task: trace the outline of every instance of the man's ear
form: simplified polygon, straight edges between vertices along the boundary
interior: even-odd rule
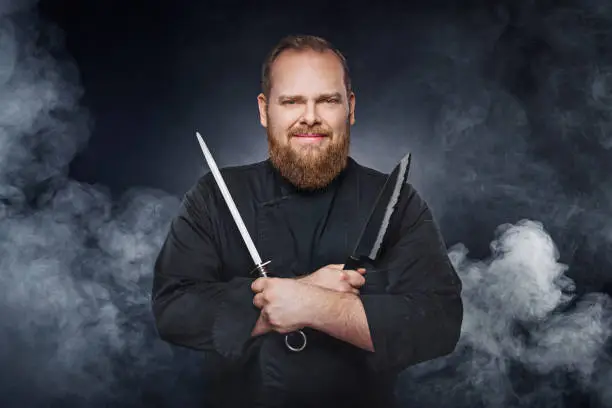
[[[355,93],[351,92],[348,99],[349,99],[349,117],[350,125],[353,125],[355,122]]]
[[[267,128],[267,117],[266,113],[267,109],[267,101],[265,95],[262,93],[260,93],[257,98],[259,111],[260,121],[261,125],[265,128]]]

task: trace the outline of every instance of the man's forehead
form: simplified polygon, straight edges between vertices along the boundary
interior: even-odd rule
[[[288,50],[282,53],[272,65],[271,76],[272,87],[276,88],[274,93],[290,94],[308,96],[317,96],[314,94],[329,94],[340,92],[344,87],[344,70],[338,57],[331,51],[320,52],[311,50],[298,51]]]
[[[338,57],[331,51],[327,50],[322,52],[310,50],[284,50],[271,65],[271,75],[284,76],[300,73],[300,71],[309,70],[322,70],[326,71],[327,76],[335,74],[343,74],[343,67]]]

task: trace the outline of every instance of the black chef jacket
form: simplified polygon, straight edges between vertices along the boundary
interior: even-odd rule
[[[370,407],[383,408],[396,406],[394,391],[398,373],[411,365],[452,353],[458,340],[463,316],[460,281],[449,260],[443,240],[427,204],[408,182],[403,190],[375,265],[367,265],[366,283],[360,293],[375,351],[367,351],[310,328],[305,328],[309,343],[304,351],[296,353],[285,348],[284,335],[274,332],[254,337],[250,336],[261,311],[252,304],[254,294],[249,286],[257,276],[251,274],[254,264],[211,173],[207,173],[184,195],[179,213],[173,220],[154,267],[153,310],[160,338],[173,344],[205,352],[209,407]],[[326,189],[314,192],[299,191],[280,175],[268,159],[254,164],[224,168],[221,172],[262,259],[272,261],[268,268],[274,277],[293,278],[310,273],[327,264],[343,263],[350,254],[387,175],[359,164],[349,156],[346,168]]]

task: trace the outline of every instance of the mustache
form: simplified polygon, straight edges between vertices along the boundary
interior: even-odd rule
[[[321,134],[327,136],[328,136],[332,133],[330,131],[322,128],[317,127],[315,128],[301,128],[295,129],[289,132],[289,136],[294,136],[298,134],[312,133]]]

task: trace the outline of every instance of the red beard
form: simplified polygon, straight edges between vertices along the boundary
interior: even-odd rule
[[[299,189],[310,190],[325,188],[346,166],[349,152],[350,136],[349,128],[347,123],[347,132],[339,140],[320,148],[316,146],[306,146],[297,150],[288,143],[281,143],[275,136],[271,135],[268,126],[268,150],[271,162],[278,170],[282,176]],[[318,133],[319,130],[309,130],[310,133]],[[329,134],[321,131],[320,133]]]

